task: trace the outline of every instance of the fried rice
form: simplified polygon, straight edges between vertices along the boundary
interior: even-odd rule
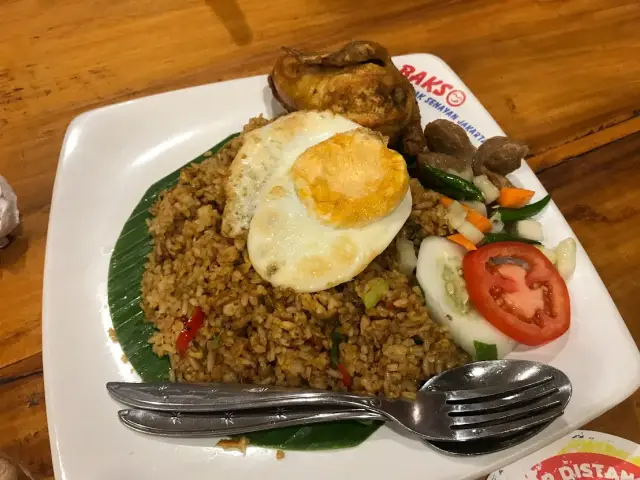
[[[155,354],[171,358],[171,380],[194,382],[227,382],[309,387],[413,399],[422,382],[433,375],[468,362],[470,357],[454,344],[447,330],[430,320],[418,282],[399,272],[395,241],[361,273],[351,281],[318,293],[300,293],[272,286],[252,269],[244,238],[229,239],[219,234],[225,201],[225,184],[230,164],[244,141],[241,134],[202,163],[183,168],[176,186],[163,193],[153,208],[149,228],[153,244],[142,279],[142,304],[146,318],[159,329],[150,340]],[[446,234],[445,210],[438,202],[438,194],[424,189],[417,180],[411,180],[413,210],[401,233],[418,245],[425,236]],[[176,340],[196,306],[205,313],[205,321],[183,357],[176,352]],[[383,299],[373,308],[365,309],[361,296],[368,281],[376,277],[385,279],[389,287]],[[330,354],[336,331],[344,339],[339,344],[339,364],[349,375],[347,382]],[[243,132],[264,126],[268,120],[258,117],[250,120]]]

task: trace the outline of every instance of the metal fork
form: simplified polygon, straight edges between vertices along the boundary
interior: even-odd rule
[[[147,433],[166,434],[170,430],[182,436],[223,435],[238,434],[281,426],[273,417],[278,408],[295,407],[296,411],[291,413],[287,425],[295,425],[295,418],[299,418],[301,423],[309,423],[309,417],[300,409],[323,407],[338,409],[340,419],[363,419],[364,414],[374,414],[379,418],[391,420],[426,440],[462,441],[510,435],[550,421],[561,415],[571,395],[571,386],[567,377],[557,369],[545,365],[548,370],[544,376],[500,385],[463,390],[433,391],[420,391],[414,401],[365,396],[320,390],[303,390],[278,387],[230,384],[135,384],[116,382],[107,384],[108,390],[115,399],[131,407],[152,412],[122,411],[119,416],[124,423]],[[158,424],[163,425],[173,424],[183,427],[166,430],[147,428]],[[318,420],[325,421],[336,419],[334,410],[334,417]],[[225,413],[216,416],[209,413]],[[257,410],[251,413],[243,410]]]

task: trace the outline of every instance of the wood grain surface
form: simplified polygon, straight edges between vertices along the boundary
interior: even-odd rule
[[[640,265],[640,117],[640,3],[636,0],[490,0],[444,1],[320,0],[316,1],[198,0],[0,0],[0,174],[6,177],[18,193],[22,224],[12,245],[0,252],[0,448],[21,458],[41,479],[52,478],[44,402],[41,349],[41,288],[48,215],[58,155],[66,127],[74,116],[93,108],[154,93],[267,72],[282,45],[319,50],[334,48],[351,39],[372,39],[385,44],[392,54],[428,52],[442,57],[455,70],[509,135],[527,141],[535,155],[529,160],[575,230],[605,282],[637,342],[640,337],[639,271]],[[640,442],[640,427],[635,413],[640,398],[636,395],[595,421],[591,427]]]

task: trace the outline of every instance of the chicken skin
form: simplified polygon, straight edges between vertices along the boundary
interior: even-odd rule
[[[408,156],[414,156],[423,151],[426,143],[420,124],[420,114],[413,87],[394,65],[386,49],[377,43],[369,41],[355,41],[334,52],[326,53],[306,53],[290,48],[284,48],[284,53],[277,61],[269,77],[269,83],[274,96],[288,112],[299,110],[328,110],[342,115],[363,126],[376,130],[389,138],[389,146]]]

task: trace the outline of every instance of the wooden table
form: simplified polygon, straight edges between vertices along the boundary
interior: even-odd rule
[[[351,39],[374,39],[387,46],[391,53],[432,52],[449,63],[510,136],[527,141],[535,155],[530,160],[586,249],[617,304],[637,342],[640,338],[640,127],[640,4],[637,0],[579,0],[446,1],[323,0],[304,2],[297,0],[94,0],[0,0],[0,171],[17,191],[23,223],[14,242],[0,253],[0,448],[18,456],[41,478],[53,478],[45,412],[41,348],[41,289],[48,216],[57,158],[65,129],[74,116],[93,108],[162,91],[268,72],[282,44],[311,49],[331,49]],[[587,426],[640,442],[637,412],[639,393]],[[606,353],[607,346],[594,346],[594,355]]]

